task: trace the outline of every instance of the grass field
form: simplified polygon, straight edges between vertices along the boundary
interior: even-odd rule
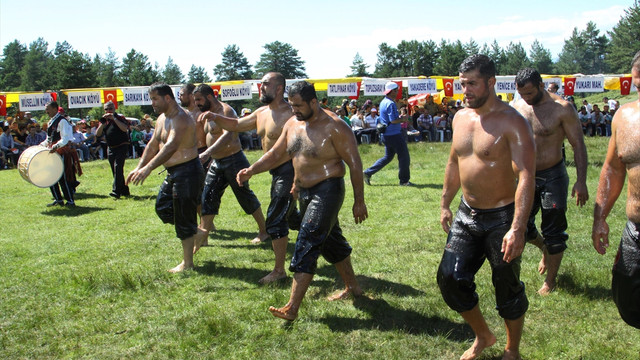
[[[181,261],[181,249],[172,226],[162,224],[153,211],[154,198],[163,177],[156,170],[143,186],[131,188],[132,197],[115,200],[108,196],[112,177],[106,161],[85,162],[75,209],[46,208],[51,193],[26,183],[15,170],[0,171],[0,212],[4,221],[0,233],[0,359],[118,358],[181,359],[456,359],[470,344],[474,335],[458,314],[446,307],[434,278],[446,238],[439,224],[439,202],[449,143],[410,143],[412,180],[417,187],[397,187],[397,160],[375,175],[365,192],[370,218],[361,225],[355,225],[351,213],[353,199],[350,185],[340,215],[341,227],[354,249],[351,261],[368,298],[328,303],[325,296],[343,287],[335,268],[321,259],[317,274],[302,305],[299,319],[291,325],[273,317],[267,310],[269,305],[283,306],[288,300],[291,280],[263,287],[256,282],[274,266],[270,243],[255,246],[248,243],[258,230],[251,216],[245,215],[230,192],[226,193],[210,244],[195,256],[196,270],[174,275],[166,271]],[[625,195],[620,197],[610,216],[612,247],[604,257],[593,250],[590,237],[595,190],[608,139],[587,138],[589,160],[588,179],[590,199],[584,209],[571,204],[568,211],[570,241],[560,272],[558,291],[545,298],[535,295],[543,280],[536,270],[540,255],[538,248],[526,246],[523,256],[522,276],[530,302],[521,348],[524,359],[638,359],[640,355],[640,332],[621,321],[610,295],[611,268],[623,226]],[[495,309],[489,268],[486,264],[476,276],[481,308],[499,342],[483,354],[483,360],[500,358],[505,342],[505,329]],[[270,176],[263,174],[252,177],[251,185],[267,210]],[[364,167],[370,166],[384,151],[377,145],[360,146]],[[262,153],[247,152],[248,159],[253,163]],[[138,160],[128,160],[125,171],[133,170]],[[575,179],[575,167],[569,166],[571,185]],[[294,247],[290,240],[288,260]]]

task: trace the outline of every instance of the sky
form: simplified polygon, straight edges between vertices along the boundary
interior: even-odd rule
[[[214,80],[213,68],[222,61],[222,53],[227,46],[236,44],[252,66],[258,62],[266,44],[276,41],[290,44],[305,63],[306,72],[310,79],[340,78],[348,75],[356,53],[363,57],[369,72],[374,72],[379,44],[384,42],[394,47],[402,40],[434,41],[439,44],[441,40],[468,42],[472,39],[481,46],[497,41],[504,50],[511,43],[521,43],[527,52],[536,38],[550,52],[555,61],[574,28],[583,31],[588,21],[593,21],[602,35],[610,31],[633,4],[633,0],[584,0],[580,2],[549,0],[492,2],[462,0],[454,3],[429,1],[327,0],[314,2],[306,1],[219,1],[111,0],[106,2],[62,0],[47,2],[31,0],[0,0],[0,44],[2,48],[16,39],[26,46],[41,36],[47,42],[51,51],[57,42],[67,41],[74,49],[94,57],[97,53],[103,57],[111,49],[120,60],[132,49],[147,55],[151,64],[164,68],[170,56],[186,76],[192,65],[204,67]]]

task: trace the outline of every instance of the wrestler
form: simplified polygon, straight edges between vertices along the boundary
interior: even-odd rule
[[[281,308],[269,307],[270,311],[274,316],[291,321],[296,319],[300,305],[313,278],[317,265],[317,260],[320,255],[335,265],[346,286],[344,290],[330,297],[329,300],[343,299],[350,295],[360,296],[362,291],[355,277],[350,259],[351,248],[343,236],[339,225],[338,216],[344,197],[344,188],[345,162],[349,168],[354,197],[353,214],[356,223],[360,223],[368,217],[364,197],[362,165],[354,135],[347,124],[336,116],[331,116],[320,107],[313,85],[303,81],[293,83],[289,90],[289,100],[295,116],[285,124],[281,135],[271,149],[249,168],[241,170],[237,176],[238,183],[242,184],[254,175],[268,170],[283,163],[283,159],[292,159],[295,175],[294,184],[299,193],[299,197],[302,219],[293,257],[289,269],[295,273],[289,302]]]
[[[168,271],[174,273],[193,268],[193,250],[195,241],[200,242],[209,234],[197,226],[197,208],[199,204],[204,175],[204,171],[199,161],[196,147],[195,122],[176,102],[171,88],[167,84],[155,83],[148,89],[154,111],[159,115],[156,124],[156,129],[145,149],[136,168],[129,173],[126,180],[126,184],[141,185],[153,170],[162,164],[167,171],[167,176],[162,184],[156,200],[156,213],[163,222],[174,224],[177,237],[182,240],[183,256],[183,262]]]
[[[613,299],[623,320],[628,324],[640,330],[640,166],[640,149],[637,145],[640,141],[640,134],[637,129],[640,125],[640,50],[633,57],[631,65],[632,82],[638,90],[638,100],[624,105],[616,112],[612,122],[612,132],[605,161],[601,171],[595,204],[592,234],[593,245],[598,253],[604,255],[609,245],[609,228],[606,219],[623,188],[626,176],[628,175],[626,213],[628,221],[623,232],[616,259],[613,266],[612,285]]]
[[[195,88],[194,84],[189,83],[182,86],[179,92],[179,96],[180,104],[196,122],[196,134],[198,154],[202,153],[207,148],[206,141],[206,135],[204,129],[205,120],[200,117],[201,111],[195,103],[193,92]]]
[[[587,164],[587,154],[581,125],[577,113],[572,105],[558,97],[552,97],[549,92],[545,91],[541,76],[535,69],[525,68],[518,72],[515,80],[518,92],[522,98],[513,105],[529,122],[533,130],[536,147],[536,181],[534,201],[527,228],[527,240],[539,247],[544,252],[538,267],[539,274],[547,273],[545,281],[538,291],[540,295],[548,295],[556,287],[556,279],[568,238],[566,214],[569,179],[564,162],[562,151],[564,139],[567,138],[573,149],[577,175],[571,196],[576,199],[576,205],[583,207],[589,197],[586,184]],[[542,213],[541,236],[536,228],[535,218],[540,208]]]
[[[272,246],[275,256],[275,263],[273,271],[258,281],[263,284],[279,280],[287,277],[284,266],[288,241],[289,228],[297,230],[300,222],[299,214],[295,207],[295,202],[291,193],[294,175],[293,165],[289,159],[284,158],[269,171],[272,176],[271,199],[267,212],[266,229],[272,240]],[[236,132],[241,132],[255,129],[262,140],[262,147],[265,153],[272,148],[281,134],[284,125],[293,115],[291,108],[284,99],[285,79],[280,73],[269,72],[262,79],[260,100],[265,106],[261,107],[251,114],[242,118],[228,117],[212,113],[212,119],[217,125],[226,130]]]
[[[460,80],[465,98],[466,107],[458,111],[453,120],[453,137],[449,159],[446,167],[441,206],[441,225],[448,234],[446,246],[437,274],[437,280],[443,297],[448,306],[459,313],[468,322],[475,334],[475,342],[459,359],[476,359],[483,350],[496,342],[496,338],[489,328],[479,308],[474,277],[486,258],[491,265],[493,282],[495,289],[497,309],[506,324],[507,340],[503,359],[519,359],[519,345],[528,303],[523,284],[519,279],[521,255],[524,247],[527,218],[530,213],[534,188],[535,148],[531,127],[523,117],[496,96],[494,86],[496,81],[494,62],[484,55],[473,55],[464,60],[460,67]],[[462,198],[456,217],[452,217],[450,205],[461,186]]]
[[[201,84],[193,91],[195,103],[203,113],[199,116],[204,119],[207,144],[208,148],[199,155],[201,163],[206,163],[209,159],[213,159],[207,172],[202,193],[201,218],[200,227],[210,233],[213,229],[213,220],[218,213],[222,197],[225,191],[226,187],[230,185],[237,200],[247,215],[251,214],[258,225],[259,232],[254,241],[264,241],[268,236],[260,202],[248,185],[241,187],[236,184],[235,179],[237,172],[249,165],[241,146],[237,133],[224,130],[211,121],[214,112],[232,117],[236,116],[235,111],[228,104],[218,101],[211,87],[205,84]],[[193,252],[197,252],[203,243],[197,241],[194,245]]]

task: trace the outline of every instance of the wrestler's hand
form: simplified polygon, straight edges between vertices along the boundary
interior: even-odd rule
[[[441,215],[440,222],[444,231],[448,234],[450,230],[450,227],[452,223],[453,215],[450,209],[448,208],[441,208]]]
[[[363,201],[357,201],[356,203],[355,201],[352,210],[354,218],[356,224],[360,224],[361,223],[368,218],[368,213],[366,205]]]
[[[602,220],[603,221],[594,221],[592,232],[592,239],[594,248],[599,254],[604,255],[606,252],[606,250],[609,246],[609,241],[608,237],[609,233],[609,227],[606,221]]]
[[[296,184],[295,178],[294,180],[290,192],[291,196],[292,195],[294,201],[296,201],[298,200],[299,190]]]
[[[243,169],[242,169],[237,173],[236,180],[239,186],[242,187],[244,186],[244,182],[248,181],[252,176],[252,175],[249,170],[249,168],[245,168]]]
[[[517,258],[522,254],[524,247],[525,242],[523,233],[516,233],[512,228],[504,235],[501,250],[504,253],[503,260],[508,263]]]
[[[576,198],[576,205],[581,207],[584,206],[589,198],[588,192],[587,188],[586,183],[582,183],[576,182],[573,187],[572,192],[571,194],[572,198]]]
[[[199,159],[201,163],[203,165],[209,160],[210,156],[205,150],[203,153],[199,154]]]
[[[125,182],[125,185],[129,185],[127,184],[132,183],[135,185],[142,185],[145,179],[147,178],[151,171],[150,171],[146,166],[139,169],[137,168],[130,172]]]
[[[207,111],[202,114],[202,115],[206,122],[207,121],[213,121],[215,122],[217,114],[210,111]]]

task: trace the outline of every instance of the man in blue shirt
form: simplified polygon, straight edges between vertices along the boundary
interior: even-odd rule
[[[408,117],[399,115],[395,101],[398,91],[398,85],[394,82],[390,81],[385,84],[385,97],[380,104],[380,122],[387,125],[386,130],[381,136],[385,147],[385,155],[379,159],[369,168],[364,171],[364,180],[367,185],[370,185],[370,178],[373,175],[393,160],[394,156],[398,153],[399,169],[399,182],[401,186],[410,186],[414,185],[410,181],[410,156],[405,138],[402,133],[401,124],[403,122],[408,121]]]

